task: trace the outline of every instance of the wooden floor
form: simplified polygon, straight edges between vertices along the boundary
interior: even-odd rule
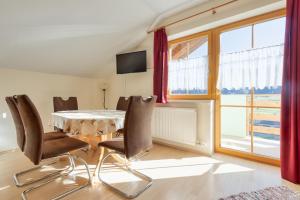
[[[300,186],[295,185],[282,180],[280,177],[280,169],[275,167],[218,154],[209,157],[198,154],[182,151],[159,145],[155,145],[151,152],[143,157],[141,161],[133,162],[132,167],[148,175],[154,179],[153,185],[136,199],[155,200],[205,200],[216,199],[237,193],[251,191],[271,186],[286,185],[294,190],[300,191]],[[20,199],[20,193],[26,188],[17,188],[12,181],[12,174],[32,166],[20,151],[12,151],[0,155],[0,199],[7,200],[13,200]],[[32,193],[31,199],[49,199],[53,194],[58,193],[73,186],[74,181],[81,185],[84,180],[83,168],[80,164],[78,175],[82,177],[75,180],[73,176],[58,180]],[[74,200],[85,199],[98,200],[123,199],[94,178],[93,185],[69,196],[65,198]],[[128,185],[128,182],[142,183],[126,174],[122,175],[122,172],[110,171],[105,171],[103,175],[113,183],[118,184],[124,184]],[[79,151],[80,156],[84,156],[88,162],[92,173],[95,167],[96,158]],[[43,173],[47,173],[54,169],[50,167],[43,169]]]

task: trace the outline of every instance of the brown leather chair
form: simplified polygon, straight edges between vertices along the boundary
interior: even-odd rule
[[[15,103],[13,97],[6,97],[5,99],[9,108],[15,125],[16,131],[17,143],[21,151],[24,151],[25,139],[25,132],[23,124],[19,113]]]
[[[77,97],[70,97],[66,100],[65,100],[61,97],[53,97],[53,102],[54,112],[65,111],[74,110],[78,110],[78,104]],[[63,130],[55,126],[54,125],[54,130],[57,131],[63,132]]]
[[[54,112],[63,111],[74,110],[78,110],[78,106],[77,97],[70,97],[66,100],[65,100],[60,97],[53,97],[53,100]]]
[[[148,151],[152,147],[151,124],[152,113],[155,105],[156,100],[156,96],[149,98],[145,100],[140,96],[133,96],[129,98],[128,109],[125,116],[124,131],[124,138],[118,138],[102,142],[100,142],[98,146],[107,148],[113,150],[104,157],[100,162],[98,173],[99,180],[123,196],[127,198],[135,198],[148,188],[152,185],[152,179],[141,173],[137,171],[132,169],[127,165],[127,161],[132,158],[137,156],[144,152]],[[126,170],[143,179],[149,183],[146,186],[133,194],[128,194],[111,185],[103,180],[102,180],[100,175],[101,171],[101,167],[107,158],[114,154],[118,154],[124,156],[125,160]]]
[[[14,99],[21,118],[24,126],[25,134],[25,139],[24,152],[25,156],[29,158],[31,162],[35,165],[39,165],[42,160],[50,159],[55,158],[62,156],[68,156],[70,163],[68,170],[70,168],[72,169],[65,173],[71,173],[75,168],[75,159],[80,161],[85,165],[89,178],[86,184],[79,186],[57,196],[53,199],[59,199],[66,196],[87,186],[90,184],[91,180],[90,174],[88,166],[84,160],[71,154],[68,152],[88,147],[88,144],[74,138],[66,137],[61,138],[57,139],[47,140],[44,139],[44,133],[42,123],[39,114],[37,110],[27,95],[17,95]],[[55,180],[63,174],[59,172],[56,176],[52,177],[52,179],[38,185],[32,187],[26,190],[22,194],[22,198],[27,200],[26,196],[28,193]],[[16,174],[15,179],[16,183],[19,183],[18,176],[27,172],[27,171]]]
[[[126,99],[126,97],[119,97],[118,104],[117,102],[116,110],[127,111],[129,102],[129,98]]]
[[[12,115],[16,130],[17,142],[19,147],[21,151],[24,151],[25,141],[25,132],[22,120],[18,110],[16,104],[14,97],[6,97],[5,99]],[[17,174],[21,175],[27,172],[36,170],[37,169],[44,167],[46,165],[39,165],[41,166],[34,167],[18,173],[14,175],[15,184],[19,187],[31,184],[48,178],[56,175],[60,172],[64,171],[65,170],[60,170],[37,179],[33,179],[23,183],[20,183],[17,178]],[[52,132],[44,134],[44,138],[43,136],[44,141],[49,140],[57,139],[59,138],[68,137],[64,134],[59,132]],[[56,163],[56,161],[52,162],[47,164],[47,165],[51,165]]]
[[[17,143],[21,151],[24,151],[25,141],[25,132],[22,120],[18,110],[15,102],[14,97],[10,96],[11,97],[6,97],[5,99],[10,110],[15,126],[16,129]],[[66,137],[66,135],[60,132],[49,132],[44,135],[43,139],[46,140],[56,139]]]

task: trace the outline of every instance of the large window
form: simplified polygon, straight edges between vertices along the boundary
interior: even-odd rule
[[[214,99],[216,104],[215,111],[215,147],[216,151],[253,159],[275,164],[279,164],[280,150],[280,101],[283,64],[285,25],[285,10],[283,9],[229,24],[204,32],[177,39],[169,42],[169,80],[168,93],[170,99]]]
[[[210,68],[209,64],[210,56],[209,58],[210,35],[207,33],[202,33],[172,41],[169,44],[169,81],[168,86],[169,98],[180,99],[194,99],[209,98],[211,94],[210,87],[209,75]]]
[[[219,140],[217,145],[217,149],[234,151],[244,153],[254,157],[260,157],[272,160],[278,160],[280,157],[280,104],[284,48],[285,22],[285,17],[273,15],[270,19],[264,17],[258,21],[254,20],[250,24],[237,23],[236,26],[225,27],[218,35],[219,41],[219,60],[218,81],[216,86],[219,92],[219,103],[217,109],[219,113],[218,136]]]

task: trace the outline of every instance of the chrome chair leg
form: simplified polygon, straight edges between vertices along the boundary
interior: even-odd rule
[[[73,170],[74,168],[75,170],[76,166],[74,159],[70,153],[66,154],[68,155],[69,161],[72,167]]]
[[[54,177],[66,170],[70,169],[70,168],[72,164],[71,161],[69,167],[65,169],[56,171],[52,173],[46,175],[37,179],[32,180],[24,182],[20,182],[19,180],[19,176],[23,175],[29,172],[31,172],[37,170],[46,166],[49,166],[57,163],[57,161],[53,161],[47,164],[37,166],[20,172],[14,174],[13,177],[14,182],[17,187],[21,187],[25,186],[41,181],[49,178]]]
[[[48,184],[49,183],[54,181],[58,178],[64,175],[67,175],[74,171],[75,167],[75,163],[74,159],[79,161],[84,164],[85,167],[87,171],[88,176],[88,180],[85,184],[74,188],[56,196],[50,200],[58,200],[63,198],[67,196],[90,185],[91,183],[91,176],[88,165],[83,159],[77,156],[75,156],[69,155],[69,159],[73,161],[71,161],[72,170],[71,170],[65,174],[61,174],[40,184],[30,188],[22,192],[22,195],[21,193],[22,200],[27,200],[27,194],[39,188]],[[74,165],[74,169],[73,167]]]
[[[136,170],[133,169],[128,166],[128,160],[125,158],[125,170],[123,167],[122,169],[129,172],[134,175],[148,182],[146,186],[132,194],[130,194],[126,193],[111,185],[102,179],[100,175],[101,171],[101,168],[104,163],[105,160],[110,156],[114,154],[120,155],[125,157],[125,156],[124,154],[114,151],[110,152],[102,159],[102,160],[99,167],[98,174],[98,178],[102,183],[110,188],[122,196],[126,198],[132,199],[137,197],[141,194],[151,186],[153,182],[152,178],[149,177],[144,174],[141,173]]]

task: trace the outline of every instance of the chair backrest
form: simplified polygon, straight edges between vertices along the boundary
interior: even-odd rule
[[[14,97],[6,97],[5,99],[9,108],[15,125],[16,131],[17,143],[22,152],[23,150],[24,152],[25,138],[25,132],[22,120],[18,110],[16,104]]]
[[[129,98],[126,99],[126,97],[120,97],[117,104],[116,110],[127,111],[129,102]]]
[[[36,108],[32,102],[27,95],[18,95],[14,98],[16,99],[16,104],[22,120],[24,127],[26,140],[24,148],[24,154],[36,165],[40,163],[42,155],[43,137],[43,128],[40,116]]]
[[[124,139],[125,153],[127,158],[130,158],[144,151],[149,150],[152,146],[151,125],[151,121],[152,115],[156,100],[156,96],[151,97],[144,100],[141,96],[133,96],[129,98],[129,102],[128,109],[125,116],[124,131]]]
[[[53,100],[54,112],[63,111],[74,110],[78,110],[78,106],[77,97],[70,97],[66,100],[65,100],[60,97],[53,97]]]

